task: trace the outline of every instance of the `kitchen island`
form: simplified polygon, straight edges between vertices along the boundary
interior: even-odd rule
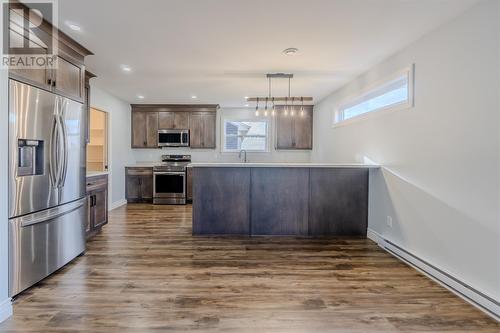
[[[366,237],[368,214],[368,202],[369,168],[379,168],[374,165],[354,164],[272,163],[192,163],[193,173],[193,235],[287,236],[353,236]]]

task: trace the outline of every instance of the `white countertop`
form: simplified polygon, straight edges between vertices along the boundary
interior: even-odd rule
[[[108,175],[109,173],[109,171],[87,171],[86,173],[86,177],[91,177],[104,175]]]
[[[219,163],[214,162],[210,163],[192,163],[187,166],[194,167],[287,167],[320,168],[379,168],[379,165],[365,164],[339,164],[317,163],[288,163],[284,162],[280,163],[254,163],[250,162],[246,163]]]

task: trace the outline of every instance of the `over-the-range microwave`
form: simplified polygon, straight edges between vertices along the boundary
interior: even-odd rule
[[[168,129],[166,130],[158,130],[158,147],[189,147],[189,129]]]

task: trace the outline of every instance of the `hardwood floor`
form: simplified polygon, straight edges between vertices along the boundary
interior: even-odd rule
[[[14,302],[14,317],[0,325],[0,331],[17,332],[148,332],[181,331],[222,332],[500,332],[499,324],[448,291],[378,248],[372,241],[361,239],[340,239],[334,240],[275,238],[207,238],[191,236],[191,206],[177,206],[127,205],[111,212],[110,222],[99,235],[89,242],[86,254],[19,296]]]

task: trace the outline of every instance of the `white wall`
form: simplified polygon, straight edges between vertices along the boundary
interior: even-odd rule
[[[283,150],[279,151],[274,149],[275,129],[274,122],[272,117],[263,118],[265,117],[257,118],[255,115],[255,110],[247,108],[220,108],[217,113],[217,126],[216,131],[217,149],[205,150],[181,148],[159,149],[154,150],[134,149],[132,153],[136,161],[148,162],[153,161],[153,162],[160,161],[163,154],[192,154],[192,162],[238,162],[238,153],[221,153],[223,120],[224,118],[239,120],[269,119],[269,127],[270,147],[269,152],[263,153],[248,153],[248,161],[255,162],[308,162],[312,153],[309,151],[289,151]]]
[[[312,160],[326,162],[360,162],[365,156],[384,166],[383,171],[377,172],[372,182],[369,227],[396,244],[496,300],[500,300],[500,133],[500,101],[499,2],[495,0],[483,1],[460,16],[407,47],[317,104],[314,123],[315,143]],[[358,93],[370,84],[413,63],[415,64],[415,107],[337,128],[331,128],[332,111],[348,96]],[[388,227],[385,220],[388,215],[393,216],[393,228]]]
[[[110,173],[109,178],[110,184],[109,189],[110,207],[125,199],[125,165],[129,164],[133,159],[130,147],[131,138],[130,129],[130,105],[119,99],[109,94],[103,90],[91,84],[91,107],[108,112],[109,116],[108,120],[109,122],[109,153],[108,160]]]

